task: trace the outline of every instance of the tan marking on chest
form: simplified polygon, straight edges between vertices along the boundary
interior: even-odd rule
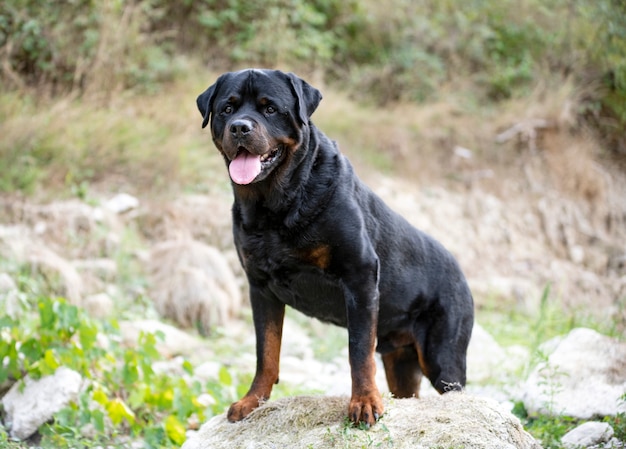
[[[308,249],[301,251],[300,255],[303,260],[308,263],[314,265],[323,270],[327,269],[330,263],[331,259],[330,246],[322,244],[318,246]]]

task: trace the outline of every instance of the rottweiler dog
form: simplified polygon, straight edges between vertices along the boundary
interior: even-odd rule
[[[296,75],[274,70],[248,69],[224,74],[196,99],[203,118],[202,127],[210,126],[213,141],[226,162],[234,194],[232,213],[234,240],[240,261],[248,279],[256,338],[257,363],[255,377],[247,394],[229,408],[227,417],[232,422],[241,420],[269,396],[279,377],[279,361],[285,305],[290,306],[310,316],[348,329],[352,391],[348,412],[351,422],[373,425],[385,409],[375,381],[375,350],[381,354],[390,391],[398,398],[417,396],[423,373],[439,393],[463,389],[466,379],[466,353],[473,324],[473,300],[464,276],[452,255],[437,241],[412,226],[402,217],[393,211],[356,176],[351,165],[336,144],[315,127],[310,118],[322,99],[321,93]]]

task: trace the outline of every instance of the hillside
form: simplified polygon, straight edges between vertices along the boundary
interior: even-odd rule
[[[0,396],[21,378],[47,376],[61,366],[70,367],[90,381],[73,404],[58,414],[28,441],[58,447],[139,441],[150,447],[177,447],[187,432],[220,412],[246,388],[255,362],[247,287],[233,249],[230,225],[231,193],[228,174],[207,130],[203,130],[194,99],[225,70],[261,65],[295,71],[323,92],[324,100],[311,119],[340,146],[359,174],[385,201],[417,227],[436,237],[457,256],[474,294],[478,322],[495,341],[493,347],[515,365],[503,376],[476,372],[469,390],[516,402],[517,413],[546,447],[559,447],[559,439],[577,420],[529,416],[509,391],[546,357],[542,343],[582,326],[623,341],[626,330],[626,102],[626,12],[621,2],[560,0],[450,2],[393,0],[391,6],[368,1],[268,1],[263,5],[205,0],[181,5],[162,0],[129,2],[3,3],[0,7],[0,322]],[[290,348],[276,397],[345,388],[345,332],[289,314],[289,327],[298,345]],[[161,341],[162,332],[176,332],[166,324],[181,328],[181,342],[174,349]],[[5,427],[0,427],[0,444],[10,444]],[[309,370],[321,373],[315,380],[306,379]]]

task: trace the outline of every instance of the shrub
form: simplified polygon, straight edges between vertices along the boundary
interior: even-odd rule
[[[136,348],[125,347],[120,343],[115,322],[101,322],[90,319],[78,307],[68,304],[65,300],[42,297],[35,301],[37,313],[31,316],[26,313],[16,320],[4,315],[0,320],[0,360],[5,360],[5,369],[0,370],[0,384],[9,378],[19,381],[27,374],[35,378],[51,374],[61,365],[75,370],[88,380],[88,386],[81,393],[78,401],[56,414],[53,423],[44,425],[40,430],[44,436],[43,447],[74,447],[102,442],[110,444],[128,439],[143,439],[147,448],[178,447],[184,442],[186,429],[199,424],[208,416],[221,412],[233,399],[231,392],[233,379],[223,368],[218,379],[204,384],[192,378],[193,366],[185,360],[182,366],[189,378],[156,373],[152,368],[153,363],[161,358],[155,347],[160,335],[143,332],[139,337]],[[213,406],[198,402],[198,395],[208,391],[214,399]],[[109,345],[101,345],[104,334]]]
[[[81,91],[106,92],[138,85],[147,86],[162,79],[171,71],[170,65],[160,63],[166,56],[159,46],[153,45],[155,41],[146,31],[150,16],[149,2],[102,2],[87,0],[80,0],[65,2],[40,2],[36,0],[18,0],[0,3],[0,58],[3,79],[17,86],[44,86],[56,94],[73,90]]]

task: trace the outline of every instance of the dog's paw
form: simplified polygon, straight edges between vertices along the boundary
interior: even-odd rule
[[[235,422],[239,421],[243,419],[253,410],[259,406],[259,401],[257,397],[246,396],[239,401],[232,404],[229,409],[227,415],[227,419],[231,422]]]
[[[382,416],[384,409],[382,399],[378,391],[367,395],[352,397],[349,406],[349,419],[356,425],[363,425],[367,428],[375,424],[378,419]]]

